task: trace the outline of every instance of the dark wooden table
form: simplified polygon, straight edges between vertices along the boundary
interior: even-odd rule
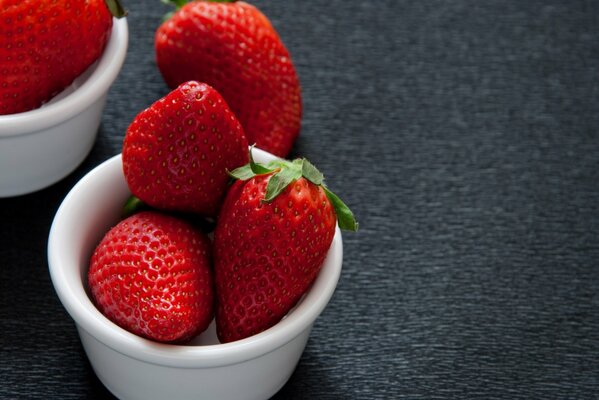
[[[353,208],[362,226],[358,234],[344,234],[345,256],[342,277],[331,303],[318,320],[297,370],[275,399],[397,399],[468,398],[529,399],[595,398],[599,397],[599,3],[587,1],[350,1],[260,1],[254,1],[272,20],[293,56],[303,85],[304,113],[302,132],[291,156],[307,156],[324,172],[331,187]],[[47,236],[54,213],[68,190],[90,169],[120,151],[125,130],[137,113],[167,92],[154,61],[153,34],[167,8],[157,0],[124,0],[129,11],[130,48],[124,69],[111,91],[96,145],[84,163],[66,179],[38,193],[0,201],[0,399],[102,399],[111,397],[94,375],[83,352],[73,324],[56,297],[49,278],[46,259]]]

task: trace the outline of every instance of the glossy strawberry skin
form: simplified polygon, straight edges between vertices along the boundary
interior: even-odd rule
[[[217,296],[216,318],[218,335],[221,342],[229,342],[245,338],[260,332],[276,324],[299,300],[317,276],[334,236],[336,227],[336,215],[322,188],[314,185],[302,177],[294,182],[269,204],[262,201],[270,175],[259,175],[247,181],[236,181],[229,191],[219,217],[214,239],[215,277]]]
[[[212,319],[214,294],[211,266],[211,245],[209,239],[186,222],[170,216],[151,211],[136,214],[120,222],[106,234],[93,253],[88,274],[88,284],[95,304],[106,317],[126,330],[143,337],[162,342],[184,342],[206,329]]]
[[[205,82],[216,88],[223,96],[242,124],[249,142],[282,158],[289,153],[299,133],[302,110],[300,83],[288,51],[268,19],[256,7],[241,1],[228,3],[193,1],[178,10],[174,16],[160,26],[155,35],[155,45],[157,64],[167,84],[172,88],[184,81],[192,79]]]
[[[0,115],[10,114],[28,111],[39,107],[69,85],[95,61],[100,57],[109,38],[113,21],[112,16],[103,0],[74,1],[64,0],[53,1],[45,0],[0,1],[0,28]]]
[[[207,217],[216,217],[229,182],[228,171],[248,162],[248,143],[240,124],[219,93],[207,84],[190,81],[183,84],[139,114],[130,125],[125,136],[122,153],[124,173],[129,187],[133,194],[150,206],[161,209],[197,213]]]

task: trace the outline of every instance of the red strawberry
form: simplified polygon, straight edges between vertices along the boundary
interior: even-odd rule
[[[80,1],[58,0],[2,0],[0,4],[1,21],[0,26],[0,82],[0,115],[17,113],[31,110],[40,106],[69,85],[95,61],[100,57],[109,38],[112,25],[111,9],[115,16],[121,16],[125,14],[118,0],[94,0]]]
[[[208,83],[221,93],[242,124],[249,142],[282,158],[287,155],[299,133],[302,108],[299,80],[288,51],[268,19],[255,7],[242,1],[223,2],[215,1],[193,1],[181,7],[186,0],[169,0],[181,8],[173,16],[160,26],[155,35],[155,49],[158,66],[167,84],[172,87],[191,79]]]
[[[323,185],[323,175],[305,159],[299,159],[292,162],[276,161],[265,166],[253,163],[233,171],[232,175],[239,178],[229,190],[217,222],[214,241],[215,275],[217,298],[216,320],[219,339],[224,343],[244,338],[260,332],[276,324],[298,301],[307,290],[317,275],[333,239],[338,218],[340,227],[344,229],[357,230],[357,224],[351,212],[340,200]]]
[[[88,276],[89,287],[96,306],[106,317],[125,329],[140,336],[163,342],[184,342],[207,328],[212,318],[213,304],[213,287],[211,267],[211,245],[207,237],[182,220],[152,211],[135,214],[120,222],[105,235],[92,256]]]
[[[206,84],[191,81],[185,83],[137,115],[127,130],[122,151],[124,173],[129,187],[133,194],[152,207],[185,212],[193,212],[210,217],[216,216],[229,181],[227,172],[248,162],[248,144],[240,124],[218,92]]]

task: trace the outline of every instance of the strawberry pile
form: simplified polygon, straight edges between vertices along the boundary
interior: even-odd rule
[[[320,270],[338,225],[343,229],[356,230],[357,224],[350,210],[325,186],[323,175],[305,158],[290,161],[279,159],[264,165],[254,162],[241,126],[218,92],[204,83],[189,80],[139,114],[130,125],[124,139],[122,157],[124,175],[139,211],[121,221],[107,233],[95,250],[90,263],[88,282],[95,303],[103,314],[122,327],[141,336],[159,341],[182,343],[206,329],[214,314],[220,342],[229,342],[245,338],[268,329],[282,319],[308,289]],[[210,224],[198,224],[199,217],[216,224],[212,240],[201,228]]]
[[[161,342],[184,343],[205,330],[214,318],[219,340],[223,343],[239,340],[260,333],[278,323],[297,303],[317,277],[338,228],[355,231],[358,225],[351,211],[325,184],[323,174],[304,157],[290,161],[280,158],[265,164],[254,162],[251,144],[281,156],[288,154],[298,132],[301,107],[298,80],[288,54],[266,17],[254,7],[244,2],[187,2],[178,0],[179,10],[156,31],[156,46],[158,65],[172,91],[138,114],[126,130],[122,152],[123,173],[132,196],[126,206],[127,216],[107,232],[95,249],[90,262],[88,282],[93,301],[104,315],[118,325],[140,336]]]

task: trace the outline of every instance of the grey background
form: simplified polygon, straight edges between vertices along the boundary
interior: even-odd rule
[[[275,399],[427,399],[440,398],[554,399],[599,397],[599,185],[599,3],[588,1],[325,1],[254,1],[271,19],[291,53],[303,85],[304,115],[301,135],[291,156],[306,156],[324,172],[332,189],[352,207],[362,227],[358,233],[344,234],[345,255],[342,276],[333,299],[318,321],[297,370]],[[65,193],[90,169],[120,151],[124,132],[136,114],[168,91],[154,63],[153,34],[167,8],[158,1],[123,0],[129,10],[130,46],[125,66],[110,94],[96,145],[84,163],[65,180],[35,194],[0,201],[0,398],[110,399],[110,395],[91,371],[72,323],[53,291],[47,270],[45,250],[51,220]]]

